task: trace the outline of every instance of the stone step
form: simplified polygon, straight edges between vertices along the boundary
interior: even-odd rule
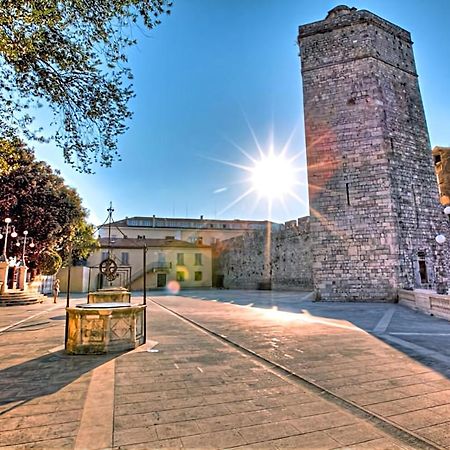
[[[19,300],[4,301],[0,299],[0,307],[17,306],[22,306],[35,304],[44,302],[43,301],[43,300],[32,299],[28,300],[23,300],[17,301]]]
[[[39,293],[35,293],[23,291],[11,290],[0,295],[0,307],[5,306],[29,305],[31,304],[42,303],[47,297]]]
[[[7,301],[20,301],[25,300],[40,299],[44,300],[46,297],[39,294],[34,294],[36,295],[16,296],[8,296],[0,295],[0,300]]]

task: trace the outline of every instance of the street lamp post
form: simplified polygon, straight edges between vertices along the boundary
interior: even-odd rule
[[[148,248],[146,243],[144,243],[143,250],[143,303],[146,307],[147,304],[146,280],[147,270],[147,266],[146,259]],[[146,317],[147,313],[147,309],[145,308],[144,312],[143,329],[144,338],[144,342],[146,342],[147,332],[147,319]]]
[[[12,238],[18,237],[17,236],[17,234],[13,225],[11,226],[12,230],[11,234],[9,231],[9,227],[11,222],[11,218],[5,218],[4,221],[6,223],[5,228],[5,234],[0,233],[0,238],[1,240],[4,236],[4,242],[2,258],[1,256],[0,260],[3,261],[7,261],[7,249],[8,235],[10,234]]]
[[[26,266],[26,251],[27,239],[29,239],[32,241],[28,244],[29,249],[30,248],[34,248],[35,246],[34,242],[32,237],[28,238],[29,233],[26,229],[23,233],[24,237],[22,239],[22,244],[21,243],[19,239],[17,243],[15,244],[19,247],[22,245],[22,251],[21,261],[21,265]]]
[[[25,254],[26,244],[28,232],[26,229],[25,231],[23,231],[24,238],[23,239],[22,259],[23,265],[26,266]]]
[[[18,236],[13,225],[11,226],[12,230],[10,234],[10,223],[11,225],[12,220],[8,217],[4,219],[5,224],[4,234],[0,232],[0,239],[4,238],[3,252],[0,258],[0,288],[2,295],[7,289],[8,273],[9,265],[8,263],[7,250],[8,237],[9,233],[13,239]]]
[[[16,244],[19,248],[22,244],[22,253],[20,262],[19,267],[18,284],[18,288],[24,291],[26,287],[27,271],[28,270],[26,262],[26,249],[28,234],[29,234],[26,229],[23,233],[22,243],[18,240]],[[31,242],[27,245],[32,249],[35,245],[31,237]]]

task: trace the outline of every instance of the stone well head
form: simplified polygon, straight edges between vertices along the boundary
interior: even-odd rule
[[[75,355],[86,354],[99,354],[131,350],[145,343],[145,321],[146,305],[132,305],[131,303],[115,302],[95,303],[79,305],[75,307],[66,308],[68,316],[68,332],[66,346],[67,353]]]

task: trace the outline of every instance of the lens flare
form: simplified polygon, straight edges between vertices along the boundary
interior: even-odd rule
[[[172,294],[175,295],[177,295],[180,291],[180,285],[177,281],[173,280],[171,281],[169,281],[166,287],[167,291]]]

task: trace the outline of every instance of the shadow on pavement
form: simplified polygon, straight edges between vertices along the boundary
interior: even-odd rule
[[[122,353],[103,355],[92,355],[70,356],[61,350],[0,370],[0,397],[1,415],[31,400],[56,393],[71,384],[71,388],[67,395],[67,401],[74,391],[87,391],[89,378],[78,383],[72,384],[83,375],[120,355]],[[11,404],[10,408],[4,406]]]

